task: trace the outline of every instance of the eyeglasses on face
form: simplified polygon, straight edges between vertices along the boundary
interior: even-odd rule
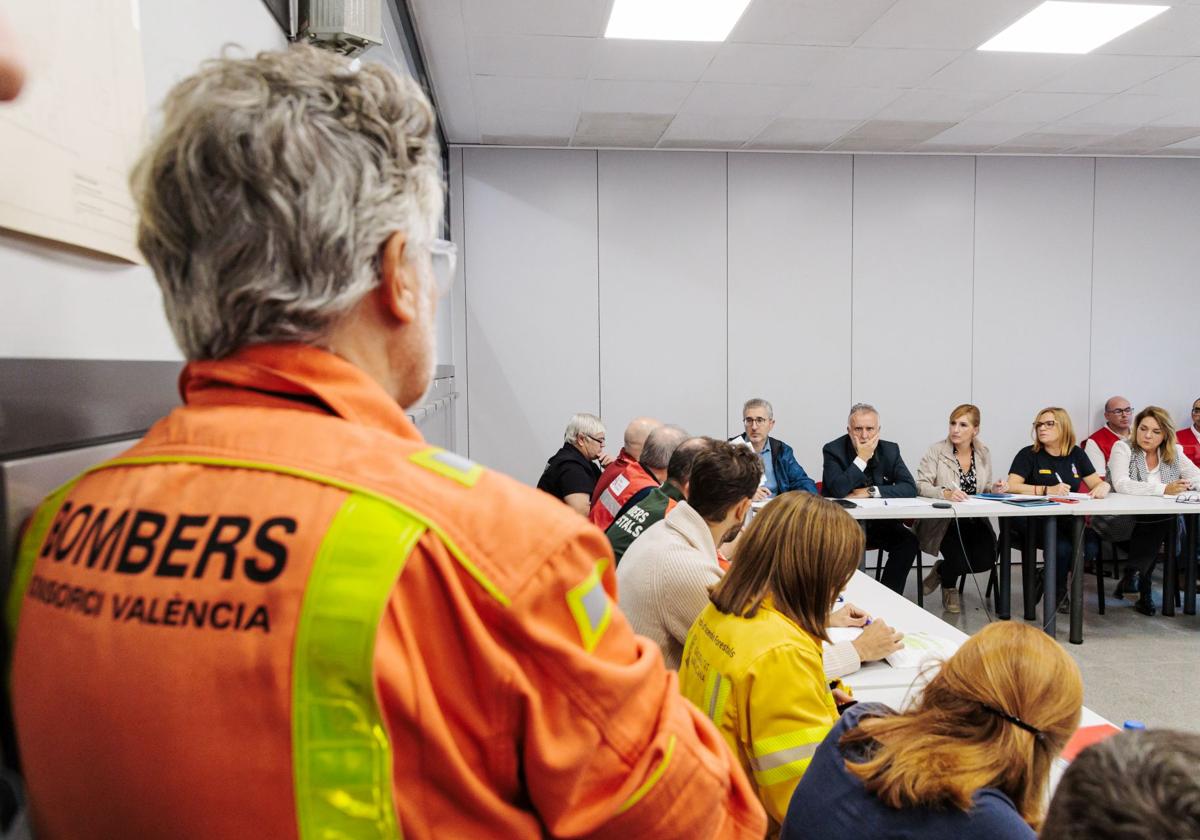
[[[744,418],[744,425],[751,426],[764,425],[768,423],[770,419],[763,417],[756,417],[753,416]]]
[[[1133,410],[1131,406],[1123,409],[1112,409],[1105,412],[1109,414],[1129,416],[1133,414]]]
[[[1049,420],[1045,421],[1038,421],[1034,423],[1034,429],[1049,428],[1055,428],[1057,424],[1055,420]]]
[[[606,438],[598,438],[586,433],[584,436],[602,446],[606,445]]]

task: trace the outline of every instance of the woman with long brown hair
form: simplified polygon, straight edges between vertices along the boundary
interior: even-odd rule
[[[847,712],[822,743],[791,802],[783,830],[783,839],[846,837],[997,840],[1034,837],[1043,817],[1050,766],[1080,723],[1083,684],[1077,666],[1054,639],[1034,627],[1009,621],[989,624],[966,642],[931,678],[913,709],[900,715],[883,704],[859,704]]]
[[[1134,495],[1175,495],[1200,485],[1200,470],[1182,451],[1182,447],[1177,445],[1174,425],[1168,412],[1159,406],[1147,406],[1134,419],[1130,441],[1119,440],[1113,446],[1108,465],[1112,485],[1118,493]],[[1105,524],[1111,535],[1115,531],[1130,541],[1129,555],[1131,563],[1139,569],[1139,597],[1134,609],[1145,615],[1154,615],[1156,610],[1151,594],[1153,573],[1159,549],[1165,540],[1174,538],[1177,516],[1165,513],[1157,515],[1111,517]]]
[[[845,511],[828,500],[802,492],[788,492],[776,498],[757,515],[744,534],[732,567],[712,591],[710,604],[700,614],[687,636],[680,671],[681,692],[713,720],[751,779],[777,833],[793,791],[817,747],[838,718],[837,702],[823,669],[822,650],[832,606],[853,575],[864,550],[863,531]]]

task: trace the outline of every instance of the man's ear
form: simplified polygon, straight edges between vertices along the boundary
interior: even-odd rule
[[[402,324],[409,324],[418,317],[418,294],[420,279],[407,257],[408,243],[404,233],[395,231],[385,242],[381,251],[380,266],[380,284],[378,290],[385,308]]]
[[[752,498],[746,498],[741,500],[735,508],[735,519],[738,521],[744,520],[751,507],[752,502]]]

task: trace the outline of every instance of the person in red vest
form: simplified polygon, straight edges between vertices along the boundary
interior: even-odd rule
[[[1121,396],[1112,396],[1106,402],[1104,408],[1105,425],[1091,434],[1082,444],[1084,451],[1100,476],[1105,478],[1114,443],[1129,439],[1133,415],[1133,409],[1129,401]],[[1137,592],[1140,584],[1137,567],[1127,563],[1120,581],[1114,591],[1114,597],[1121,598],[1127,592]],[[1085,531],[1085,566],[1091,569],[1099,555],[1102,536],[1090,526]],[[1077,487],[1071,490],[1081,490]]]
[[[1133,408],[1126,398],[1119,396],[1113,396],[1105,403],[1104,414],[1106,425],[1095,431],[1084,441],[1083,448],[1099,475],[1104,476],[1113,445],[1119,440],[1128,440],[1133,416]]]
[[[592,492],[589,502],[589,507],[594,507],[603,492],[617,476],[623,474],[639,461],[642,449],[650,433],[662,423],[658,420],[648,417],[635,417],[626,427],[623,439],[623,445],[617,457],[606,465]]]
[[[648,418],[637,418],[627,426],[622,454],[636,452],[635,458],[626,466],[611,473],[612,477],[605,487],[598,481],[588,516],[589,521],[605,531],[615,520],[625,506],[633,500],[642,496],[664,480],[669,454],[664,457],[662,445],[658,446],[656,455],[648,459],[646,451],[655,437],[660,437],[660,444],[671,441],[671,448],[690,436],[678,426],[669,427],[672,431],[665,437],[660,436],[665,428],[659,421]],[[642,435],[642,429],[646,428],[646,424],[653,424],[646,435]]]
[[[1185,456],[1194,463],[1200,460],[1200,397],[1193,404],[1191,410],[1191,426],[1181,429],[1175,437]]]

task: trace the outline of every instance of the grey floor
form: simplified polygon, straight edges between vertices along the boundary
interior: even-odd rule
[[[1125,719],[1138,719],[1153,727],[1174,728],[1200,732],[1200,615],[1186,616],[1177,608],[1175,617],[1146,617],[1133,610],[1133,596],[1118,601],[1111,596],[1117,580],[1106,578],[1106,614],[1098,614],[1095,576],[1085,577],[1084,643],[1076,646],[1068,642],[1069,616],[1058,615],[1057,639],[1078,663],[1083,676],[1085,705],[1120,726]],[[925,600],[926,609],[967,633],[974,633],[990,621],[982,605],[988,574],[980,574],[967,579],[962,598],[963,613],[956,615],[942,612],[940,590]],[[1013,565],[1013,620],[1022,620],[1021,574],[1019,565]],[[916,601],[916,570],[909,578],[908,597]],[[1161,575],[1155,575],[1155,603],[1161,607]]]

